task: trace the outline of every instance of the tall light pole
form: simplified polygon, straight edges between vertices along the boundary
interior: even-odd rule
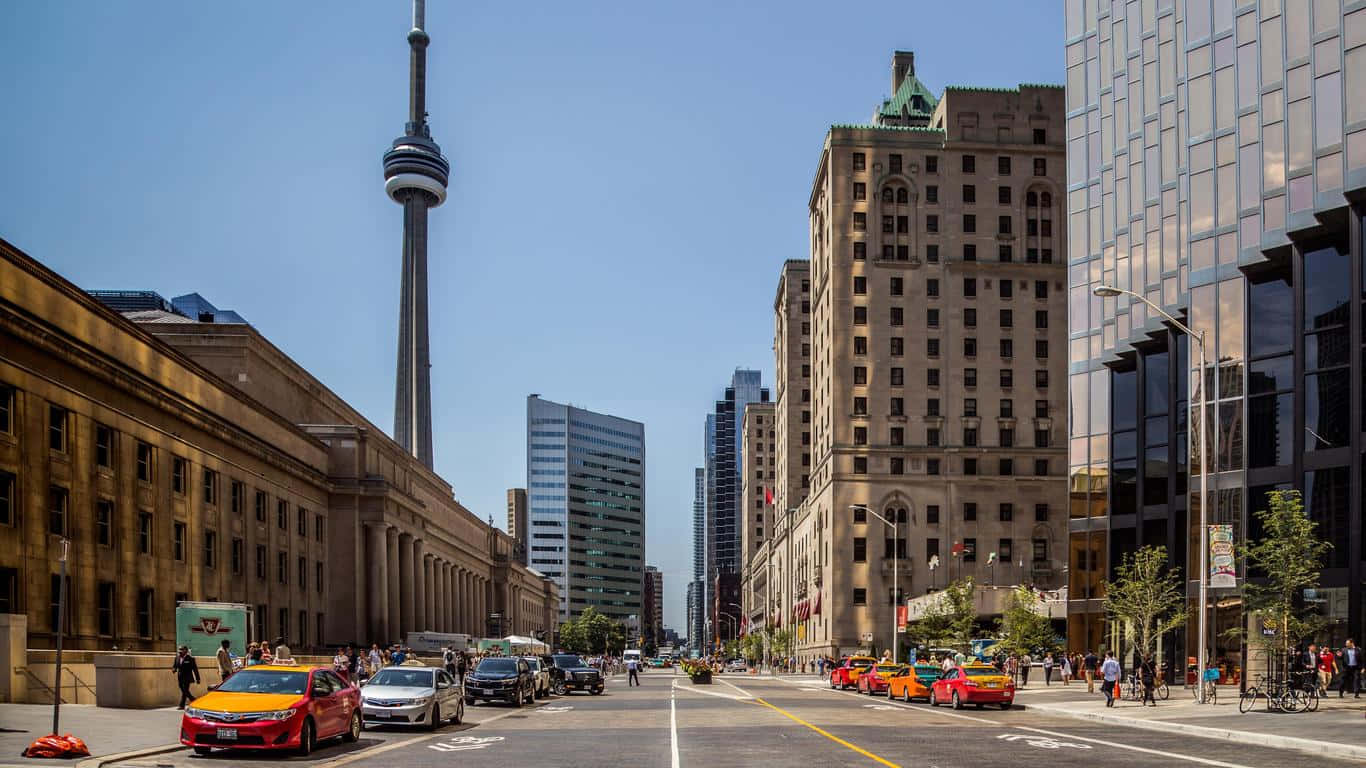
[[[1206,700],[1203,676],[1207,663],[1208,545],[1207,541],[1208,489],[1210,454],[1215,453],[1208,441],[1209,410],[1206,406],[1208,399],[1208,386],[1206,378],[1206,352],[1204,331],[1197,333],[1145,297],[1132,291],[1106,285],[1097,285],[1093,290],[1093,294],[1099,297],[1116,297],[1122,294],[1137,299],[1163,317],[1174,327],[1197,343],[1199,352],[1199,382],[1201,410],[1201,468],[1199,558],[1199,589],[1198,596],[1200,607],[1198,626],[1197,698],[1202,705]],[[1193,393],[1188,393],[1188,416],[1194,402]]]
[[[897,609],[899,602],[899,583],[898,576],[899,546],[898,527],[896,522],[889,520],[865,505],[850,505],[850,509],[861,509],[867,513],[872,515],[891,528],[893,535],[892,555],[893,559],[893,585],[891,645],[893,652],[893,664],[898,663],[899,645],[897,638],[898,623],[897,618]]]

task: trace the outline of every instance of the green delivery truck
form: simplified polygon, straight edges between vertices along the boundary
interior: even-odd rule
[[[182,601],[176,605],[176,644],[187,646],[192,655],[200,657],[214,657],[224,639],[230,641],[230,652],[240,659],[245,653],[248,639],[255,635],[253,610],[248,605],[235,603]]]

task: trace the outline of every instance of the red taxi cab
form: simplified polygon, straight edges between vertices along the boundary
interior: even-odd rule
[[[905,669],[905,665],[882,661],[858,675],[856,687],[858,692],[870,695],[885,693],[888,688],[888,680],[895,675],[902,674]]]
[[[933,681],[928,699],[931,706],[937,706],[941,703],[950,702],[954,709],[961,709],[966,704],[973,704],[980,708],[987,704],[997,704],[1003,709],[1010,709],[1015,693],[1014,684],[1010,677],[985,664],[968,664],[950,668],[941,679]]]
[[[870,656],[848,656],[841,659],[839,664],[830,672],[830,684],[832,688],[845,689],[856,686],[858,675],[873,666],[877,660]]]
[[[338,737],[347,742],[356,742],[361,731],[360,690],[344,681],[328,668],[290,665],[257,665],[237,671],[213,691],[193,701],[182,717],[180,741],[204,756],[214,748],[255,749],[292,749],[303,755],[310,754],[319,740]]]

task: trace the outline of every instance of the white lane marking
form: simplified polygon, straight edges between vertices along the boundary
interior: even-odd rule
[[[755,698],[751,694],[737,686],[717,676],[716,680],[730,687],[739,693],[742,698],[747,700]]]
[[[572,706],[542,706],[533,711],[533,713],[557,713],[570,711],[575,708]]]
[[[458,736],[441,743],[428,745],[428,748],[442,752],[464,751],[482,749],[490,746],[495,743],[503,741],[505,737],[499,736],[480,737],[474,736]]]
[[[883,711],[884,710],[893,710],[897,707],[887,704],[864,704],[863,707],[875,710]]]
[[[1249,766],[1137,746],[1026,726],[1011,726],[1017,729],[1056,738],[1071,739],[1137,752],[1161,756],[1166,758],[1222,768],[1252,768]],[[920,713],[960,719],[999,726],[1000,722],[984,718],[952,712],[941,711],[935,708],[913,706],[893,701],[888,704],[893,707]],[[860,694],[844,691],[831,690],[830,693],[848,696],[861,696]],[[777,678],[781,682],[791,685],[802,685],[799,683],[791,682]]]
[[[680,763],[677,728],[676,705],[676,680],[675,685],[671,687],[671,761],[671,768],[680,768]]]
[[[731,694],[714,691],[706,690],[700,687],[680,685],[678,681],[674,681],[673,689],[679,691],[715,697],[735,701],[746,701],[752,699],[752,697],[744,696],[738,696]]]
[[[1059,741],[1049,737],[1021,734],[1001,734],[996,738],[1010,742],[1023,741],[1031,746],[1046,749],[1058,749],[1064,747],[1085,750],[1093,749],[1090,745]]]
[[[313,768],[333,768],[361,760],[368,759],[377,754],[442,738],[445,734],[434,735],[394,740],[373,748],[361,750],[355,753],[313,766]],[[511,716],[523,713],[525,709],[515,708],[508,711],[471,725],[476,727],[486,725]],[[533,707],[544,706],[536,703]]]

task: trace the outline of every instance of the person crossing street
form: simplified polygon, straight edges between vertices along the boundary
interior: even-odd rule
[[[201,684],[200,676],[196,661],[190,653],[187,646],[182,645],[178,650],[177,656],[173,663],[172,670],[176,677],[181,696],[177,709],[184,710],[187,702],[192,700],[196,697],[189,690],[190,684]]]
[[[632,684],[639,686],[640,684],[638,676],[638,660],[634,657],[632,657],[627,660],[628,682],[628,687]]]

